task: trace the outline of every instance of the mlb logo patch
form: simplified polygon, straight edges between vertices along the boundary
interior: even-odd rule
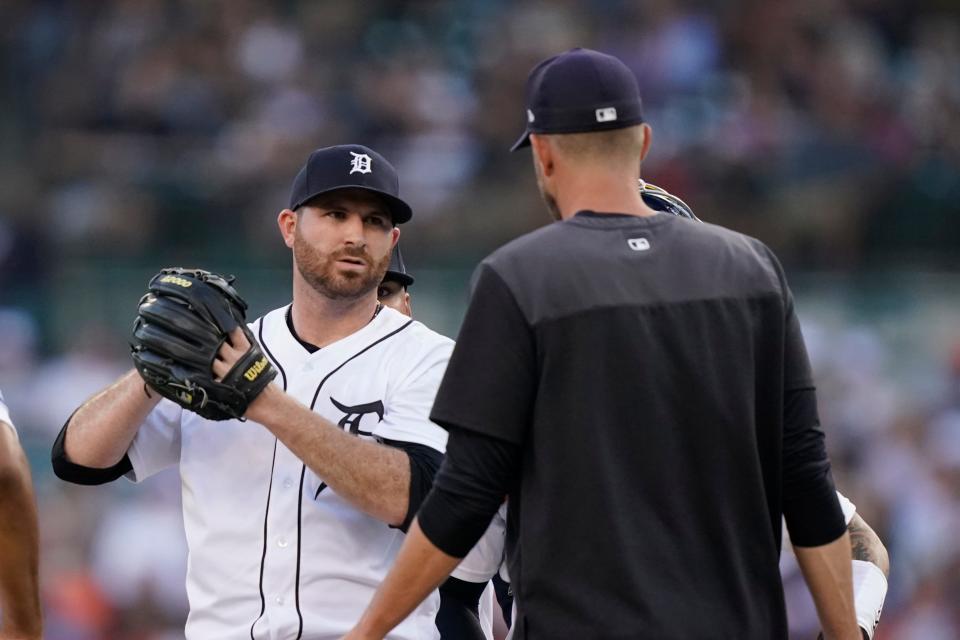
[[[607,107],[605,108],[598,108],[595,112],[597,122],[602,122],[617,121],[617,112],[615,107]]]

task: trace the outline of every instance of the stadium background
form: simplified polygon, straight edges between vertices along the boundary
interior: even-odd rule
[[[155,640],[182,637],[184,553],[177,476],[170,472],[139,487],[121,481],[107,488],[72,487],[53,479],[48,460],[51,441],[76,404],[130,366],[125,344],[136,302],[149,276],[162,266],[180,264],[236,273],[255,314],[288,300],[289,258],[274,227],[294,174],[313,147],[358,141],[382,151],[400,170],[402,191],[415,207],[415,221],[403,227],[404,256],[418,280],[412,291],[417,318],[453,337],[464,307],[468,275],[478,259],[510,238],[546,223],[527,155],[505,152],[523,125],[522,94],[526,72],[540,58],[578,44],[617,54],[637,72],[655,142],[643,175],[689,201],[701,218],[757,236],[777,250],[791,277],[820,387],[821,409],[838,482],[888,545],[893,575],[878,639],[960,638],[960,119],[960,13],[954,0],[747,0],[719,3],[674,0],[333,2],[102,0],[4,0],[0,12],[0,377],[32,463],[40,505],[46,637],[52,640]],[[811,638],[815,624],[809,613],[792,620],[796,638]]]

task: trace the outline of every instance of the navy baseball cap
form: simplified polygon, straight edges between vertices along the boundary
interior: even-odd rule
[[[389,266],[383,278],[384,282],[389,281],[393,281],[398,283],[405,288],[408,287],[414,283],[414,278],[408,274],[402,256],[398,243],[393,250]]]
[[[529,133],[551,134],[591,132],[629,127],[643,122],[642,105],[636,78],[632,71],[617,58],[591,49],[575,48],[542,61],[529,74],[526,86],[526,106],[527,128],[510,151],[529,146]]]
[[[311,153],[306,163],[294,179],[291,191],[289,209],[295,210],[317,196],[339,189],[356,188],[372,192],[381,196],[387,205],[394,225],[404,223],[412,219],[412,211],[409,205],[399,197],[399,180],[396,170],[382,155],[365,146],[352,144],[335,146],[318,149]]]

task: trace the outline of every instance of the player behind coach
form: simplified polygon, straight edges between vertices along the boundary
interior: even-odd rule
[[[250,323],[249,329],[279,375],[248,406],[245,420],[211,422],[150,391],[135,370],[82,405],[64,427],[53,449],[54,469],[61,478],[91,485],[126,476],[138,483],[165,468],[178,465],[182,482],[185,527],[190,556],[187,583],[190,610],[185,629],[188,640],[232,638],[332,639],[342,636],[357,618],[388,569],[442,459],[446,435],[428,416],[453,343],[424,325],[378,303],[377,291],[400,233],[397,225],[410,220],[411,209],[399,196],[397,175],[386,159],[363,145],[347,145],[315,150],[294,181],[289,205],[277,217],[281,237],[292,253],[293,302]],[[437,594],[432,594],[390,637],[412,640],[436,638]],[[212,371],[222,378],[250,345],[240,330],[221,349]]]
[[[390,262],[382,280],[377,290],[378,301],[383,305],[391,308],[407,316],[412,317],[411,297],[408,290],[415,280],[408,272],[398,243],[393,249]]]
[[[816,398],[808,359],[784,273],[772,252],[758,241],[726,229],[652,211],[638,194],[639,164],[651,145],[634,75],[619,59],[577,48],[544,61],[533,69],[527,83],[527,130],[514,148],[531,144],[538,186],[556,223],[511,242],[481,262],[456,347],[431,414],[450,434],[446,460],[389,575],[350,638],[380,638],[472,548],[508,493],[507,554],[517,610],[514,639],[592,638],[786,638],[787,626],[778,562],[783,513],[827,639],[858,640],[851,583],[850,545],[817,418]]]

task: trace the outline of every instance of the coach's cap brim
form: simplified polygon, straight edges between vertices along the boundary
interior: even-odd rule
[[[526,83],[526,126],[524,132],[511,148],[511,152],[530,145],[530,134],[567,134],[605,131],[633,126],[643,122],[642,103],[635,75],[623,62],[612,56],[594,50],[577,48],[543,60],[531,70]]]
[[[519,149],[524,148],[530,146],[530,130],[525,130],[518,140],[511,146],[510,151],[511,153]]]

